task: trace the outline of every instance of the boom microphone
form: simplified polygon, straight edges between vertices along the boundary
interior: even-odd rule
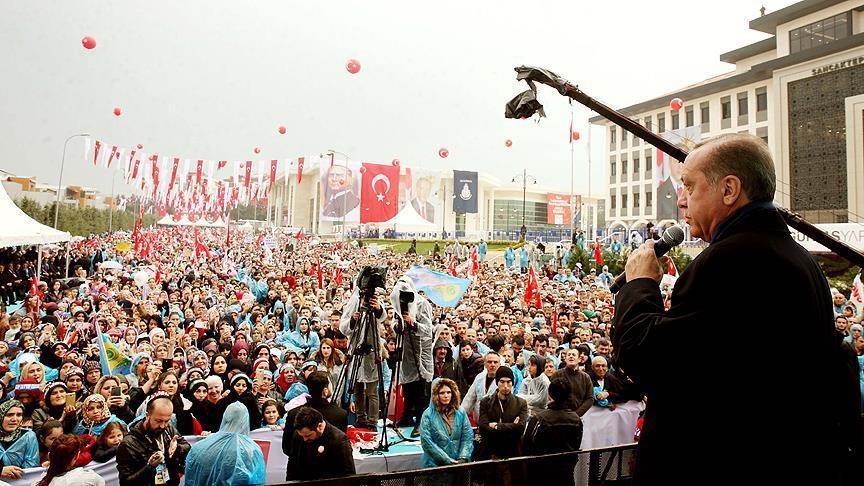
[[[655,254],[658,258],[664,255],[674,247],[679,245],[684,241],[685,235],[683,229],[678,226],[670,226],[663,234],[661,240],[657,241],[654,246],[654,250]],[[609,289],[613,294],[618,292],[623,285],[627,282],[626,276],[626,272],[622,272],[615,280]]]

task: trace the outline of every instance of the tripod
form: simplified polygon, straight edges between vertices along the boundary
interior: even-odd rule
[[[364,362],[372,353],[376,368],[379,405],[384,403],[385,409],[385,418],[382,437],[378,447],[373,451],[388,450],[386,439],[386,406],[387,402],[383,380],[384,375],[382,361],[380,336],[374,311],[369,305],[370,295],[361,295],[361,304],[359,310],[360,318],[351,322],[352,335],[349,341],[347,364],[340,373],[337,388],[334,394],[341,401],[345,391],[348,391],[348,403],[350,403],[354,388]],[[372,418],[377,422],[378,417]],[[347,405],[343,402],[343,407]]]
[[[401,327],[401,331],[396,331],[396,344],[394,352],[394,366],[391,372],[391,377],[390,386],[383,404],[383,408],[385,412],[385,425],[382,429],[382,432],[379,443],[379,449],[386,451],[392,445],[407,441],[416,441],[416,438],[406,438],[398,427],[395,421],[391,426],[399,439],[392,443],[388,443],[387,436],[386,416],[389,410],[389,400],[395,385],[398,386],[404,356],[403,345],[405,333],[408,332],[401,314],[394,314],[399,321],[397,325]],[[415,365],[419,370],[419,365],[417,362],[417,354],[413,340],[409,339],[415,361]]]

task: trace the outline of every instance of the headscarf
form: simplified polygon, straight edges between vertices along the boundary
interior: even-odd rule
[[[85,398],[82,405],[82,423],[88,428],[101,423],[110,418],[111,414],[106,399],[100,394],[93,394]],[[86,410],[89,403],[96,402],[101,409],[100,416],[96,419],[91,421],[89,418]]]
[[[0,442],[7,443],[13,443],[19,439],[24,432],[20,425],[15,430],[8,432],[1,428],[0,429]],[[0,421],[6,415],[11,408],[15,407],[22,408],[22,413],[25,408],[21,402],[15,399],[12,399],[0,404]]]

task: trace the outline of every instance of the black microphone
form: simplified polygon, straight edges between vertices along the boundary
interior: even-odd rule
[[[685,235],[683,229],[678,226],[670,226],[663,234],[661,240],[657,241],[654,246],[654,250],[655,254],[658,258],[664,255],[674,247],[679,245],[684,241]],[[622,272],[615,280],[609,289],[615,295],[627,281],[626,276],[626,272]]]

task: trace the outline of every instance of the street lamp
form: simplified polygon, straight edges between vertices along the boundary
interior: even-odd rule
[[[533,184],[537,184],[537,180],[532,176],[527,174],[527,170],[523,168],[523,174],[514,176],[511,182],[516,183],[521,177],[523,188],[522,211],[522,225],[520,229],[521,239],[524,241],[527,233],[525,208],[526,206],[526,199],[527,185],[529,181]]]
[[[346,175],[348,172],[348,161],[351,157],[343,152],[342,152],[331,149],[327,149],[330,156],[332,166],[334,162],[334,155],[339,154],[345,158],[345,163]],[[342,219],[341,238],[343,241],[345,238],[345,226],[346,210],[347,198],[343,197]]]
[[[91,135],[84,133],[86,134],[79,134],[73,135],[68,137],[64,143],[63,156],[62,154],[60,172],[58,181],[57,192],[57,197],[55,207],[54,224],[54,228],[57,229],[58,225],[59,211],[61,188],[63,171],[65,163],[65,155],[68,143],[72,139],[78,137],[88,137]]]

